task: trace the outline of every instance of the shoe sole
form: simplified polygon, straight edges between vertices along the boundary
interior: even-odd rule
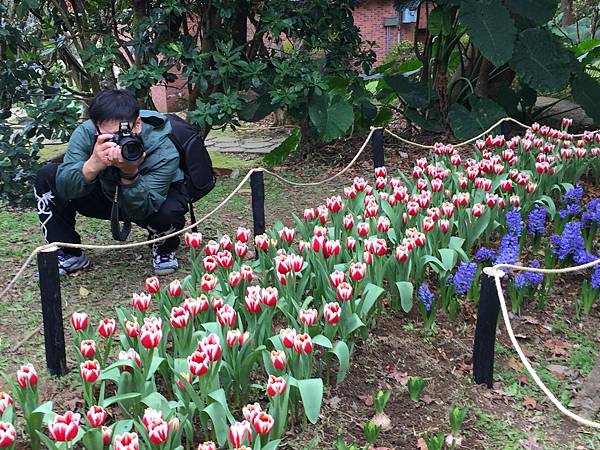
[[[166,275],[171,274],[177,271],[177,268],[170,268],[166,269],[154,269],[154,273],[157,275]]]

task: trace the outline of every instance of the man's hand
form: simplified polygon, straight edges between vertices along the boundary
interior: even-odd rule
[[[89,159],[84,164],[82,170],[84,179],[88,184],[95,179],[98,175],[102,171],[112,164],[110,156],[114,148],[119,146],[115,143],[110,141],[112,134],[102,134],[98,136],[91,155]]]
[[[139,167],[145,158],[145,152],[137,161],[129,161],[123,158],[120,146],[116,145],[108,150],[108,159],[112,166],[119,168],[122,173],[129,176],[137,174]]]

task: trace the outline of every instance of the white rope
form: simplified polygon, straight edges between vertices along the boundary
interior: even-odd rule
[[[600,429],[600,423],[582,417],[574,413],[565,407],[554,395],[543,382],[539,377],[522,350],[514,334],[511,324],[500,280],[504,275],[503,268],[528,272],[549,273],[565,273],[583,270],[594,266],[600,263],[600,259],[581,265],[567,268],[557,269],[547,269],[527,267],[508,264],[498,264],[492,267],[485,268],[484,271],[487,275],[494,277],[504,321],[509,337],[523,364],[535,382],[550,400],[563,414],[580,423],[587,426]]]

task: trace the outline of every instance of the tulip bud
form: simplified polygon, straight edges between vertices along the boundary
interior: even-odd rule
[[[346,239],[346,246],[348,250],[352,251],[355,249],[356,245],[356,240],[354,237],[350,236],[349,235]]]
[[[69,411],[63,415],[57,415],[52,421],[48,422],[48,426],[50,437],[57,442],[70,442],[77,436],[79,429],[80,414],[74,413]]]
[[[116,323],[114,319],[108,318],[104,318],[106,319],[102,319],[98,327],[98,331],[101,336],[105,338],[107,338],[114,334],[114,333],[116,329]]]
[[[198,446],[197,450],[217,450],[216,444],[214,442],[210,441],[206,441]]]
[[[5,392],[1,391],[3,392],[0,392],[0,415],[1,415],[5,412],[8,407],[14,403],[14,401],[10,395]]]
[[[85,312],[81,313],[74,312],[72,315],[71,320],[73,328],[76,331],[83,331],[87,328],[88,324],[88,316]]]
[[[158,278],[156,277],[149,277],[151,278],[147,278],[145,283],[146,289],[149,294],[153,294],[158,292],[160,289],[160,282]]]
[[[292,348],[294,345],[294,341],[297,333],[295,329],[285,328],[287,329],[282,329],[280,332],[280,338],[284,347],[288,348]]]
[[[114,447],[114,450],[139,450],[139,439],[137,434],[133,432],[128,432],[121,435],[116,436],[113,443]]]
[[[365,278],[366,274],[366,265],[367,264],[358,262],[359,263],[352,262],[350,265],[349,270],[350,278],[354,280],[355,281],[359,281]],[[338,286],[333,286],[336,287]]]
[[[98,405],[94,405],[88,410],[86,415],[89,423],[92,428],[96,428],[102,426],[105,422],[107,417],[107,413],[105,409]]]
[[[205,353],[201,351],[195,351],[187,358],[189,371],[194,375],[201,376],[207,373],[211,362],[210,357]]]
[[[191,233],[187,233],[186,231],[185,236],[185,242],[186,246],[196,249],[202,244],[202,234],[197,232]]]
[[[286,389],[286,382],[284,378],[280,377],[275,377],[274,375],[270,375],[267,385],[267,392],[270,397],[273,397],[284,393]]]
[[[240,448],[246,440],[249,444],[252,439],[252,433],[249,422],[245,421],[237,422],[230,426],[229,435],[230,441],[234,448]]]
[[[325,319],[329,324],[334,325],[338,323],[340,318],[341,310],[339,303],[333,302],[325,304],[323,314]]]
[[[236,322],[237,314],[234,308],[227,304],[224,304],[217,312],[217,317],[219,324],[223,327],[228,326],[232,326]]]
[[[286,357],[285,352],[281,351],[280,351],[275,350],[271,351],[271,360],[273,364],[274,367],[278,370],[282,370],[285,368],[286,364]]]
[[[201,286],[201,287],[204,291],[208,292],[214,289],[215,288],[218,281],[218,278],[211,274],[204,273],[202,277],[200,282]]]
[[[82,378],[84,382],[90,383],[94,383],[98,378],[100,374],[100,363],[96,360],[89,360],[81,363],[80,366],[80,373]]]
[[[274,420],[272,416],[265,412],[259,412],[254,418],[252,423],[256,432],[261,435],[265,435],[270,432],[274,425]]]
[[[343,282],[338,285],[336,289],[336,293],[340,301],[349,301],[352,297],[353,293],[353,289],[351,285],[345,282]]]
[[[38,377],[36,371],[34,367],[30,362],[28,364],[21,366],[16,375],[16,379],[18,383],[22,389],[26,389],[28,386],[32,388],[37,384]]]
[[[317,321],[318,315],[318,311],[315,309],[308,309],[304,310],[301,310],[299,314],[300,319],[307,327],[311,327]]]
[[[80,351],[83,357],[87,358],[91,358],[95,355],[96,351],[96,345],[94,341],[92,340],[83,340],[80,344]]]
[[[149,307],[151,303],[151,295],[144,293],[134,293],[132,297],[132,306],[137,309],[142,313],[146,311]]]
[[[172,307],[170,317],[170,322],[172,327],[177,329],[184,328],[188,325],[190,318],[190,314],[188,310],[182,306],[177,307]]]

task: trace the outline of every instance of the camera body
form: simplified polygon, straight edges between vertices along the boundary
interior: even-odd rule
[[[144,150],[142,141],[138,134],[133,132],[130,127],[129,122],[125,121],[121,121],[119,127],[119,131],[113,135],[110,141],[115,143],[120,146],[122,157],[128,161],[137,161],[142,157]]]

